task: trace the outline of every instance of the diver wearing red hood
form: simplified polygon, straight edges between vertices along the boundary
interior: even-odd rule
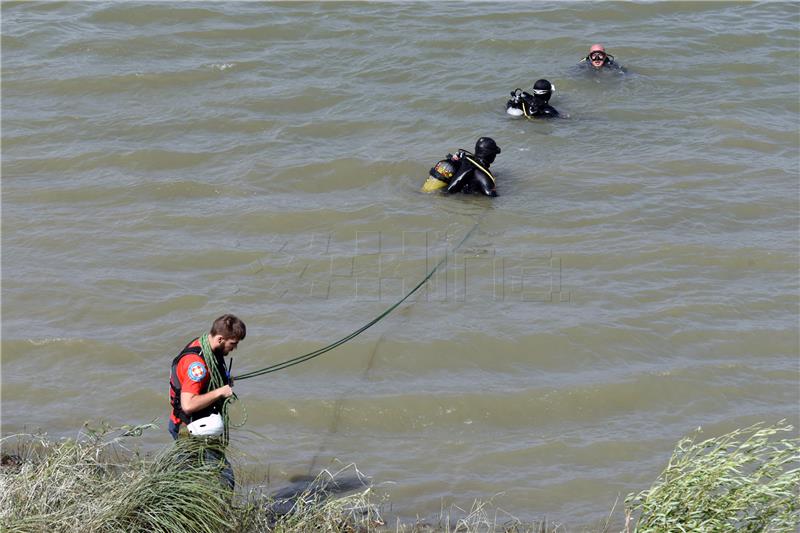
[[[616,63],[613,55],[609,55],[602,44],[595,44],[590,47],[589,52],[580,62],[580,64],[586,65],[594,70],[601,70],[605,69],[614,70],[625,72],[625,68]]]

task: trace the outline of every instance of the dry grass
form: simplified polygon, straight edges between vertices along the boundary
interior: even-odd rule
[[[4,452],[0,474],[0,530],[6,532],[134,532],[207,533],[229,531],[254,533],[395,531],[405,533],[557,533],[566,532],[565,526],[545,522],[524,522],[496,508],[493,503],[476,501],[468,510],[455,506],[441,511],[438,521],[385,525],[380,512],[387,500],[373,491],[353,464],[335,472],[323,471],[319,476],[279,499],[265,495],[260,487],[243,494],[235,494],[220,483],[221,463],[205,461],[206,451],[217,449],[216,442],[197,439],[180,439],[154,459],[146,459],[124,445],[125,439],[153,426],[149,425],[121,428],[85,428],[79,438],[54,442],[39,434],[9,437],[0,441]],[[626,532],[795,532],[800,524],[800,440],[777,438],[793,428],[786,426],[765,427],[758,425],[699,443],[692,438],[681,439],[667,467],[650,489],[628,496],[626,503]],[[608,521],[596,531],[608,532]]]

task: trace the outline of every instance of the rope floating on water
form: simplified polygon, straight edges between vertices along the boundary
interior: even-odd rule
[[[429,280],[444,263],[447,258],[446,254],[418,284],[399,300],[379,315],[365,325],[346,336],[324,347],[308,353],[256,370],[244,373],[234,377],[234,381],[251,378],[279,371],[311,360],[324,354],[353,339],[374,325],[387,316],[411,296]],[[476,222],[454,249],[457,250],[472,234],[477,229],[479,222]]]

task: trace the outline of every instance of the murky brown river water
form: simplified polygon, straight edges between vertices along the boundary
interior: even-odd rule
[[[708,437],[759,421],[798,420],[798,204],[800,161],[800,15],[797,3],[173,3],[2,3],[2,434],[41,429],[57,437],[74,435],[86,419],[135,424],[166,417],[168,364],[178,350],[224,312],[235,312],[248,324],[248,336],[235,354],[234,373],[262,367],[333,342],[363,325],[401,297],[443,256],[447,263],[420,292],[368,332],[311,363],[235,385],[249,418],[233,435],[240,477],[269,475],[273,485],[339,461],[356,464],[390,495],[394,515],[438,517],[440,507],[487,499],[521,519],[556,519],[576,531],[604,519],[618,495],[650,486],[679,438],[701,425]],[[470,148],[481,134],[494,137],[503,150],[495,164],[499,198],[425,196],[417,191],[432,164],[456,147]],[[512,119],[503,113],[508,92],[542,77],[557,85],[552,104],[571,118],[546,124]],[[593,42],[602,42],[630,72],[627,76],[585,76],[572,68]],[[146,450],[168,444],[166,430],[145,436]]]

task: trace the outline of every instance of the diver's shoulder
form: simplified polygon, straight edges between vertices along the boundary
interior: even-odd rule
[[[627,73],[627,68],[626,68],[622,65],[614,61],[610,61],[604,68],[605,68],[623,73]]]

